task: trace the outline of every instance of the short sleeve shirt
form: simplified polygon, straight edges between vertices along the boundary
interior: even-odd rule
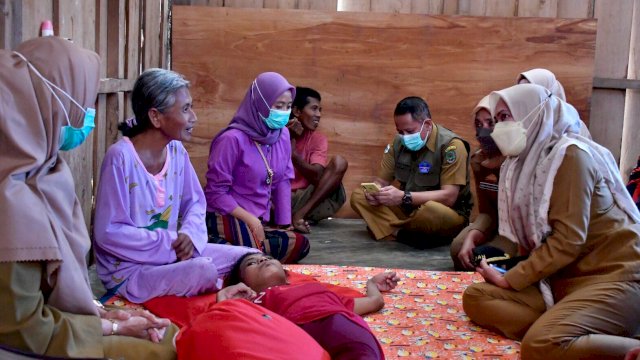
[[[317,131],[311,131],[305,130],[302,136],[296,141],[295,150],[308,164],[320,164],[321,166],[326,167],[327,163],[328,141],[325,135],[316,130]],[[295,179],[292,181],[291,186],[292,191],[305,188],[309,186],[309,182],[307,180],[298,170],[294,168],[295,172]]]
[[[440,175],[440,185],[458,185],[462,186],[466,185],[467,171],[467,160],[468,154],[464,144],[459,138],[454,138],[449,143],[445,149],[445,154],[449,153],[448,159],[442,158],[442,169]],[[395,179],[395,156],[392,141],[385,149],[381,163],[381,167],[378,177],[386,181],[391,182]],[[433,152],[441,150],[436,149],[436,142],[438,127],[434,124],[432,132],[429,136],[426,146],[428,150]]]

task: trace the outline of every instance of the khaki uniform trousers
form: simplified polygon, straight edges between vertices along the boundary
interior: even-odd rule
[[[447,237],[451,238],[461,230],[466,224],[466,219],[450,208],[433,200],[421,205],[409,215],[405,214],[401,208],[397,206],[390,207],[386,206],[370,206],[364,196],[364,189],[358,188],[351,194],[351,207],[364,219],[377,241],[393,234],[399,229],[403,229],[415,232],[419,232],[440,237]]]
[[[478,324],[513,339],[522,340],[521,353],[522,359],[560,359],[564,360],[579,359],[623,359],[627,351],[640,345],[640,307],[636,301],[640,296],[640,282],[627,282],[619,281],[592,284],[569,289],[563,294],[553,293],[558,298],[555,305],[547,311],[538,286],[530,286],[520,291],[508,290],[486,283],[473,284],[467,288],[463,296],[463,308],[467,315]]]
[[[177,358],[172,340],[179,329],[173,324],[167,328],[161,343],[157,344],[147,340],[124,336],[102,336],[101,322],[97,316],[83,315],[68,313],[46,305],[40,287],[44,266],[38,262],[9,262],[0,264],[0,343],[8,347],[31,353],[37,353],[49,356],[81,358],[98,358],[102,356],[112,359],[169,360]],[[0,351],[0,358],[4,359],[3,355]],[[13,354],[17,360],[19,355]]]

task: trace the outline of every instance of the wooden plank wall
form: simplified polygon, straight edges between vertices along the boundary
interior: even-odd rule
[[[11,49],[24,40],[38,35],[40,21],[52,18],[57,34],[72,38],[100,54],[104,63],[102,73],[105,78],[98,101],[97,127],[92,138],[82,149],[68,154],[75,174],[78,191],[88,221],[91,207],[90,196],[94,178],[105,150],[116,138],[115,124],[130,114],[128,92],[141,69],[153,66],[168,66],[167,25],[170,0],[0,0],[0,48]],[[347,11],[485,16],[531,16],[598,19],[598,32],[595,60],[595,77],[614,79],[640,79],[639,49],[640,0],[371,0],[172,0],[175,5],[199,5],[219,7],[238,7],[337,11]],[[595,139],[610,149],[620,159],[623,176],[627,174],[640,152],[640,142],[636,141],[640,120],[640,90],[594,88],[591,100],[590,126]],[[107,43],[107,34],[114,31],[127,36],[124,41],[115,41],[118,45],[114,50]],[[141,30],[158,40],[153,42],[159,49],[140,44]],[[160,17],[145,17],[145,10],[153,6]],[[119,65],[112,65],[115,57]],[[113,56],[114,51],[123,56]],[[118,15],[112,14],[117,7]],[[157,51],[161,56],[152,56]],[[150,25],[143,29],[145,23]]]
[[[640,7],[640,0],[619,0],[615,1],[601,0],[345,0],[333,1],[313,0],[270,1],[222,0],[174,0],[174,4],[185,5],[202,5],[226,7],[313,9],[309,4],[321,4],[317,9],[326,10],[372,12],[411,13],[443,15],[500,16],[512,17],[527,16],[569,18],[594,18],[598,20],[598,31],[596,48],[594,77],[616,80],[638,80],[640,68],[638,51],[640,19],[638,15]],[[589,122],[594,139],[610,149],[620,163],[622,175],[626,179],[640,152],[640,143],[636,140],[640,124],[640,95],[637,81],[634,89],[595,87],[592,94],[590,119],[584,119]],[[560,81],[564,80],[560,74]]]
[[[370,181],[377,173],[383,150],[396,134],[392,114],[396,104],[402,97],[417,95],[428,100],[434,121],[451,129],[464,138],[475,143],[475,130],[469,114],[479,99],[493,90],[513,85],[518,72],[535,67],[546,67],[564,76],[567,93],[584,118],[588,118],[588,102],[591,92],[596,21],[547,18],[495,18],[426,16],[413,14],[371,13],[364,17],[361,13],[287,10],[212,8],[176,6],[173,10],[173,64],[175,70],[184,74],[193,84],[191,91],[199,119],[194,134],[197,140],[189,149],[194,166],[204,183],[210,141],[231,119],[248,86],[258,73],[269,70],[281,72],[293,84],[314,87],[323,94],[324,115],[320,128],[329,136],[330,154],[344,155],[350,164],[344,183],[348,193],[362,182]],[[340,215],[353,215],[347,204]],[[290,20],[278,22],[283,17]]]
[[[91,223],[92,204],[100,166],[107,147],[117,140],[117,123],[131,115],[129,92],[141,70],[152,67],[168,67],[168,30],[169,0],[0,0],[0,48],[11,49],[27,39],[39,36],[41,21],[48,19],[53,21],[55,35],[71,39],[76,43],[99,54],[102,60],[100,93],[96,103],[96,127],[92,134],[80,148],[61,154],[69,163],[74,176],[77,194],[81,202],[87,225]]]

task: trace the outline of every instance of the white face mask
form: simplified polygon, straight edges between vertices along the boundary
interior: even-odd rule
[[[531,116],[537,117],[544,109],[544,105],[551,99],[552,94],[549,94],[542,102],[535,107],[522,119],[518,121],[503,121],[496,123],[493,132],[490,134],[503,156],[517,156],[525,149],[527,141],[527,130],[523,127],[522,123]]]
[[[496,124],[493,131],[490,135],[493,139],[503,156],[517,156],[525,149],[527,137],[526,135],[526,131],[523,127],[521,122],[517,121],[503,121]]]

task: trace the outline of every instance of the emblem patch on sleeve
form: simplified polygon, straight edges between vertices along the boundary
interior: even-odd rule
[[[456,152],[455,150],[455,146],[450,146],[445,152],[444,158],[445,156],[445,161],[449,164],[451,164],[455,162],[457,158]],[[449,149],[452,147],[453,147],[453,149]]]
[[[384,151],[385,154],[389,152],[390,150],[390,144],[387,144],[387,145]]]

